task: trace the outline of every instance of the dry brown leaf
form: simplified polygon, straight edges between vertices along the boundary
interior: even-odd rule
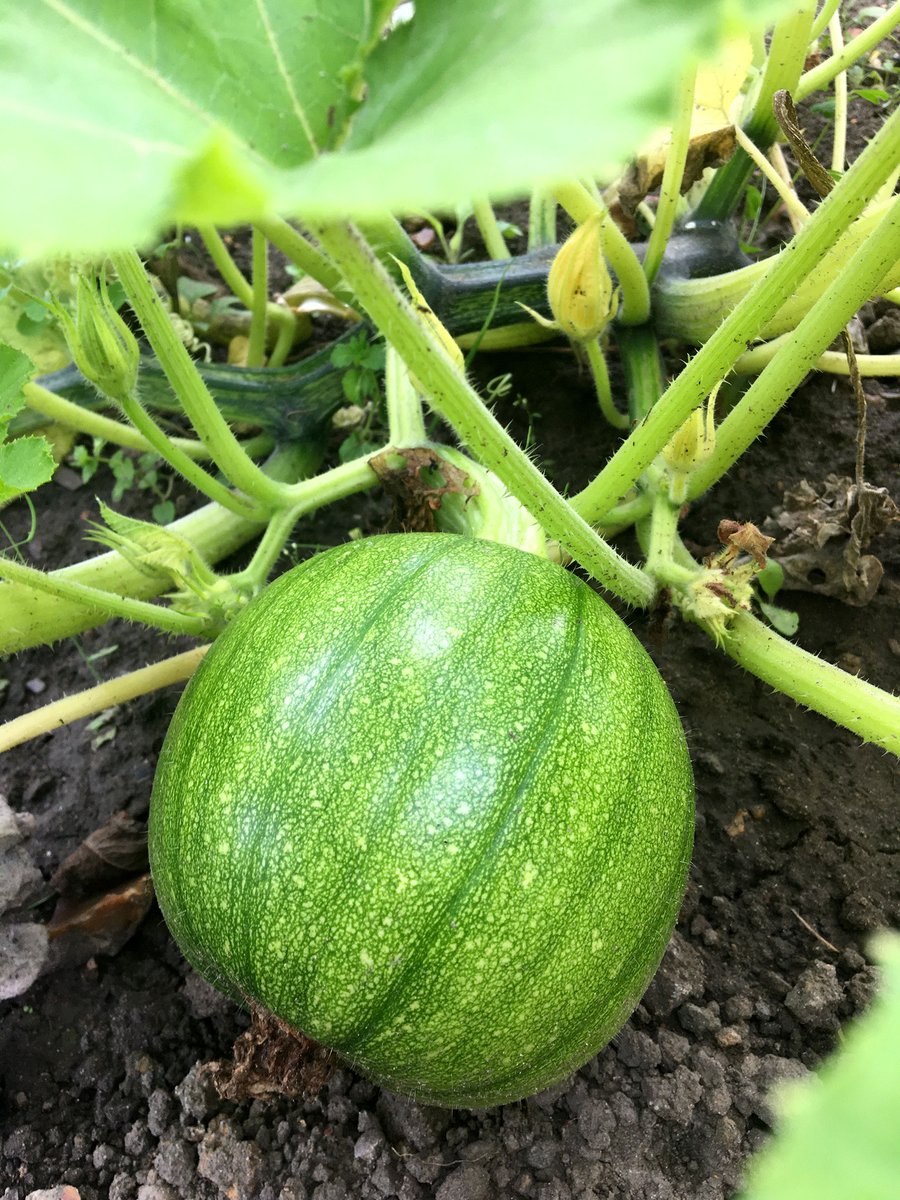
[[[900,518],[897,507],[886,489],[864,485],[859,494],[855,482],[848,477],[829,476],[817,488],[804,480],[784,494],[783,504],[763,523],[779,537],[777,560],[785,572],[784,588],[818,593],[834,597],[852,606],[862,606],[872,601],[885,571],[878,557],[864,552],[872,540]]]

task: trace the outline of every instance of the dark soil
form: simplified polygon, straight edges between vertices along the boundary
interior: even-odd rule
[[[517,1104],[481,1112],[435,1110],[384,1092],[344,1069],[307,1102],[229,1103],[217,1098],[203,1064],[225,1057],[248,1018],[187,968],[154,907],[123,949],[47,973],[24,995],[0,1007],[0,1197],[10,1200],[66,1182],[86,1200],[302,1200],[532,1197],[536,1200],[716,1198],[732,1194],[747,1158],[766,1141],[773,1124],[772,1085],[805,1075],[833,1048],[840,1026],[865,1008],[877,980],[866,953],[871,930],[900,922],[895,760],[778,695],[728,662],[701,633],[658,613],[626,617],[659,663],[687,726],[697,779],[697,840],[690,883],[672,945],[648,994],[616,1041],[561,1086]],[[145,819],[155,759],[178,696],[174,688],[123,707],[114,716],[115,739],[98,744],[84,721],[5,754],[0,769],[0,787],[16,810],[34,814],[35,832],[26,847],[46,878],[82,839],[118,810]],[[690,513],[686,530],[695,543],[712,546],[720,518],[763,520],[789,486],[853,470],[855,413],[847,384],[820,377],[807,384],[730,476]],[[579,376],[568,355],[550,350],[484,361],[484,378],[509,370],[528,401],[542,462],[559,485],[576,489],[611,448],[613,435],[598,419],[587,378]],[[888,572],[873,603],[862,609],[794,592],[786,600],[801,613],[801,644],[891,690],[900,688],[897,612],[900,539],[886,535],[875,547]],[[3,719],[94,682],[165,654],[155,636],[115,623],[56,648],[27,652],[4,664]],[[95,508],[91,486],[70,492],[53,483],[39,493],[38,534],[26,550],[39,565],[57,565],[83,553],[72,533]],[[896,490],[900,416],[899,394],[870,383],[868,478]],[[384,519],[384,507],[368,498],[347,501],[296,530],[297,543],[336,543],[355,525],[374,533]],[[508,405],[505,415],[523,436],[529,419],[523,406]],[[26,513],[8,510],[3,521],[17,535],[27,527]],[[106,658],[88,659],[107,645],[118,648]]]

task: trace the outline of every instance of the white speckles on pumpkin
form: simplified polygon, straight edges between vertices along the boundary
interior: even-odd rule
[[[364,541],[323,555],[275,582],[221,637],[185,694],[162,757],[152,815],[151,852],[162,907],[195,961],[217,961],[221,972],[293,1024],[345,1053],[380,1080],[441,1103],[490,1103],[545,1086],[577,1065],[616,1030],[629,997],[639,994],[663,948],[680,897],[692,829],[688,764],[675,713],[651,664],[626,628],[595,595],[558,567],[504,547],[443,535],[405,535]],[[257,668],[273,659],[284,661],[275,682]],[[223,839],[234,846],[231,859],[214,851]]]

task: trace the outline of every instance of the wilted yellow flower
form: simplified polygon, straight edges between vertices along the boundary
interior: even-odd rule
[[[602,227],[606,215],[597,213],[592,215],[572,233],[556,254],[548,275],[547,288],[548,300],[556,322],[562,331],[575,342],[585,342],[596,338],[614,316],[618,306],[618,295],[604,257],[602,243]]]

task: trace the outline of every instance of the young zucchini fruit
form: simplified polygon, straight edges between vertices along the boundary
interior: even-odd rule
[[[694,818],[692,775],[683,732],[674,705],[653,663],[623,622],[587,585],[557,565],[516,548],[449,533],[369,537],[322,553],[276,580],[219,638],[183,695],[164,745],[154,785],[150,824],[151,867],[162,911],[185,956],[209,980],[238,999],[252,999],[386,1086],[432,1104],[479,1107],[515,1100],[559,1081],[594,1055],[619,1029],[647,987],[671,933],[689,868]]]

